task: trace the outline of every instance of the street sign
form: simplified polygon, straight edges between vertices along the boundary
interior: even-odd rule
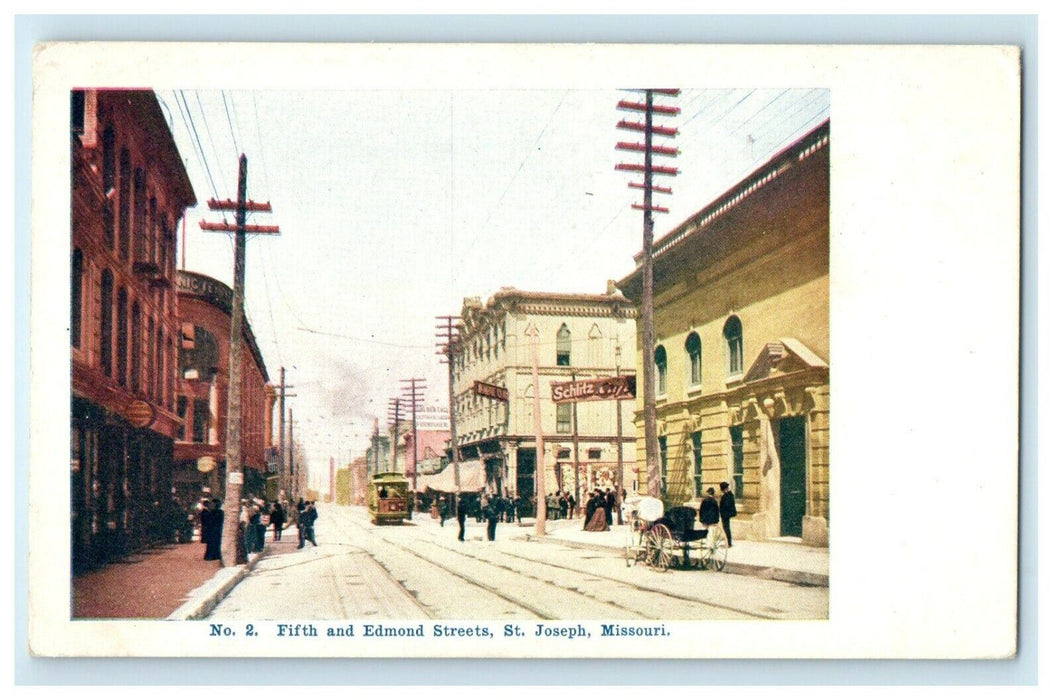
[[[623,376],[578,380],[567,382],[551,382],[551,397],[553,402],[558,404],[587,401],[618,400],[633,399],[636,395],[636,380],[635,375],[623,375]]]
[[[508,390],[505,388],[484,383],[479,381],[475,381],[473,387],[473,392],[478,395],[501,401],[508,402]]]

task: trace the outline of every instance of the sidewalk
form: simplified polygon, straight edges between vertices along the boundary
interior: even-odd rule
[[[297,544],[297,528],[290,527],[284,531],[281,543],[273,542],[271,529],[266,532],[265,552],[251,554],[247,565],[222,568],[219,561],[203,561],[205,545],[199,542],[166,545],[135,554],[122,561],[74,577],[72,584],[72,619],[198,619],[206,615],[249,571],[263,557],[295,551]]]
[[[803,545],[795,541],[778,539],[767,541],[752,541],[734,540],[734,546],[729,549],[725,572],[806,585],[827,587],[829,583],[829,549]],[[524,518],[522,527],[528,540],[561,543],[569,546],[610,551],[621,557],[628,540],[630,531],[628,525],[613,525],[608,532],[583,532],[581,519],[546,521],[546,535],[542,537],[535,535],[532,520]]]

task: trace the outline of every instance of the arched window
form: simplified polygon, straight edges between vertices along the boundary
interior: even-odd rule
[[[556,362],[557,366],[571,366],[571,334],[566,324],[562,324],[556,336]]]
[[[727,321],[722,332],[727,342],[729,359],[729,365],[728,369],[729,375],[737,375],[743,373],[743,356],[742,325],[740,319],[736,316],[731,316]]]
[[[131,354],[130,365],[130,371],[131,375],[130,388],[133,393],[139,393],[141,387],[142,363],[142,317],[141,308],[139,302],[134,302],[132,308],[132,316],[130,350]]]
[[[692,386],[700,385],[702,381],[702,360],[701,341],[698,333],[692,332],[687,338],[685,344],[685,349],[688,356],[689,366],[689,381]]]
[[[656,348],[654,355],[656,370],[656,377],[657,395],[666,395],[666,384],[667,358],[665,348],[661,345]]]
[[[71,267],[71,316],[70,323],[71,343],[74,348],[81,348],[81,330],[83,275],[83,257],[81,249],[74,249],[72,254]]]

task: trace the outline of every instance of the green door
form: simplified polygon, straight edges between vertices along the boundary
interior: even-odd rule
[[[802,519],[806,511],[806,431],[805,416],[779,419],[778,432],[778,449],[780,461],[781,514],[780,535],[802,537]]]

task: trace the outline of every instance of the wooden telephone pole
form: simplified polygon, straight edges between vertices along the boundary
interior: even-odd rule
[[[653,145],[653,136],[672,138],[677,135],[677,129],[653,124],[653,117],[657,114],[665,116],[675,116],[681,112],[677,107],[655,104],[654,99],[656,93],[676,98],[680,91],[672,89],[648,89],[644,91],[644,102],[619,101],[617,109],[643,113],[644,123],[622,120],[616,125],[620,129],[641,132],[645,143],[618,142],[615,149],[643,153],[643,164],[619,163],[615,170],[639,172],[643,174],[643,182],[629,182],[628,187],[643,190],[643,204],[632,204],[634,209],[643,210],[642,295],[640,314],[642,330],[641,334],[643,378],[642,386],[646,468],[648,496],[661,497],[659,446],[657,434],[654,351],[655,339],[653,307],[653,212],[668,213],[668,208],[653,205],[653,193],[672,194],[671,188],[653,185],[653,175],[677,176],[678,168],[653,164],[653,155],[675,157],[679,154],[676,148]]]
[[[458,502],[461,491],[459,472],[459,451],[457,443],[457,430],[455,408],[455,387],[454,344],[457,338],[459,326],[459,318],[451,316],[437,316],[436,334],[438,350],[437,354],[444,356],[442,362],[448,363],[449,393],[450,442],[456,494]]]
[[[422,407],[423,392],[425,379],[418,378],[402,379],[403,399],[405,407],[410,410],[412,427],[412,438],[413,454],[411,472],[411,485],[413,493],[416,493],[417,483],[418,446],[417,423],[417,413]]]
[[[279,226],[248,226],[246,222],[247,212],[272,212],[270,203],[257,203],[246,200],[247,160],[245,154],[239,157],[239,171],[236,202],[211,199],[208,203],[209,209],[217,211],[235,211],[235,225],[200,222],[201,230],[231,232],[235,234],[233,289],[229,351],[228,403],[225,444],[226,474],[221,554],[224,567],[237,564],[239,512],[244,480],[242,458],[242,428],[241,424],[245,262],[246,233],[279,234]]]

